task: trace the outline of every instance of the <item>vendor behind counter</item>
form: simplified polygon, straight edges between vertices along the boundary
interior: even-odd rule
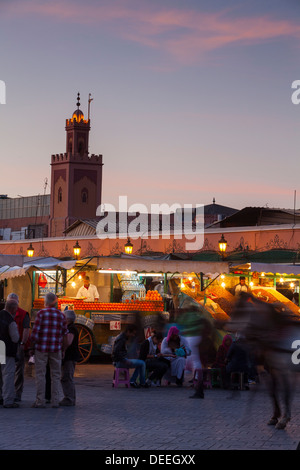
[[[96,286],[90,283],[90,278],[86,275],[83,280],[84,284],[83,285],[78,291],[76,297],[79,298],[83,298],[90,302],[98,302],[99,300],[99,294],[97,289]]]

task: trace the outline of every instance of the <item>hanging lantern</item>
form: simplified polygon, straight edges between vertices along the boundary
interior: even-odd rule
[[[30,243],[29,247],[27,249],[27,256],[29,257],[33,257],[34,253],[34,249],[32,245],[32,243]]]
[[[133,248],[133,246],[131,242],[130,243],[130,238],[128,238],[128,240],[124,247],[126,255],[127,254],[132,254]]]
[[[74,256],[77,260],[79,258],[81,250],[81,248],[78,242],[78,240],[75,245],[74,244],[73,249]]]
[[[44,273],[40,273],[39,275],[38,282],[38,286],[42,288],[45,288],[47,284],[47,279]]]
[[[221,253],[225,253],[227,248],[227,243],[226,238],[225,240],[223,233],[222,236],[220,240],[219,241],[219,250]]]

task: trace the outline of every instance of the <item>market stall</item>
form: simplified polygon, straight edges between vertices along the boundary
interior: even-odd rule
[[[236,302],[235,289],[241,277],[245,277],[245,283],[249,290],[255,297],[268,303],[273,303],[280,307],[286,311],[288,310],[295,315],[295,319],[300,318],[299,296],[300,274],[300,266],[293,264],[277,263],[279,264],[267,263],[250,263],[231,266],[230,273],[223,274],[219,277],[205,289],[206,295],[217,303],[230,316]]]
[[[168,296],[168,283],[171,278],[179,278],[187,276],[189,272],[195,272],[199,279],[204,275],[208,278],[219,272],[229,272],[228,263],[209,263],[182,261],[162,259],[136,258],[93,257],[80,260],[61,260],[53,258],[35,259],[21,266],[11,267],[0,275],[0,280],[5,279],[7,283],[6,294],[13,291],[21,294],[20,303],[26,310],[31,311],[31,319],[33,323],[36,314],[44,305],[44,297],[47,292],[54,292],[58,297],[58,306],[62,311],[66,308],[75,310],[76,316],[76,321],[80,334],[80,349],[83,362],[87,361],[93,353],[107,354],[111,352],[114,339],[129,323],[138,323],[145,338],[148,336],[153,328],[162,327],[169,319],[169,314],[166,310],[166,304]],[[87,275],[99,294],[99,300],[91,302],[84,298],[78,298],[78,293]]]

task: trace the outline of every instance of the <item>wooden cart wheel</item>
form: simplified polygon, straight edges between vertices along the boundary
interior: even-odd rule
[[[80,356],[81,358],[78,362],[78,364],[82,364],[86,362],[87,362],[90,357],[93,347],[93,340],[92,335],[89,329],[86,327],[80,324],[76,324],[77,330],[78,328],[79,338],[78,343]]]

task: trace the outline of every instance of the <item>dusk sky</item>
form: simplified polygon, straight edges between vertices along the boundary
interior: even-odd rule
[[[150,209],[151,203],[210,204],[215,197],[216,203],[240,209],[246,206],[261,206],[293,208],[294,190],[298,191],[296,208],[300,208],[300,106],[292,103],[292,82],[300,79],[300,0],[95,0],[0,0],[0,79],[6,83],[6,105],[0,105],[1,193],[12,197],[44,194],[44,178],[48,178],[47,194],[50,190],[50,160],[52,154],[65,152],[65,119],[71,117],[76,107],[77,92],[81,93],[81,109],[87,115],[88,94],[92,93],[90,153],[103,154],[103,202],[117,205],[119,195],[128,195],[128,204],[143,203]]]

